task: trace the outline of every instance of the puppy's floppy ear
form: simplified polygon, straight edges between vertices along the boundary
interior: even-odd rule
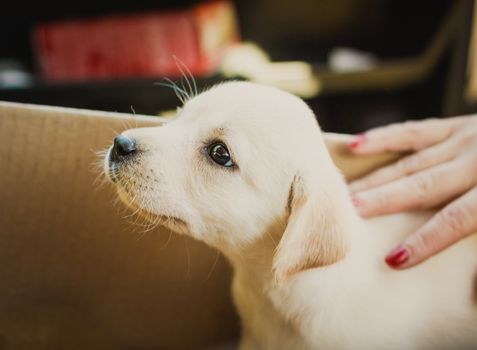
[[[277,281],[282,281],[294,273],[310,268],[330,265],[344,258],[346,252],[346,248],[343,225],[340,223],[347,218],[340,217],[339,192],[337,197],[331,196],[328,190],[332,191],[338,187],[331,184],[318,184],[310,179],[296,176],[292,182],[289,201],[290,213],[287,226],[276,250],[273,262],[273,271]]]

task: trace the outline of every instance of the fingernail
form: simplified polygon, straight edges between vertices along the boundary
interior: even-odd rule
[[[353,205],[357,207],[362,204],[362,200],[359,198],[357,194],[353,193],[351,194],[351,198]]]
[[[349,148],[354,149],[358,148],[361,145],[366,141],[366,137],[364,133],[359,133],[361,134],[356,135],[354,139],[348,145]]]
[[[389,253],[385,259],[386,263],[391,267],[395,268],[400,266],[409,260],[410,255],[409,252],[404,246],[401,245],[397,247],[390,253]]]

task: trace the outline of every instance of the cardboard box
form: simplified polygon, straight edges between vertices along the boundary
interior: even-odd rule
[[[91,111],[0,102],[0,349],[209,349],[236,342],[239,336],[239,323],[229,295],[231,269],[222,256],[203,244],[160,228],[147,232],[132,223],[127,210],[117,202],[113,187],[96,181],[101,171],[96,152],[107,147],[116,133],[130,127],[157,125],[164,121],[160,118]],[[346,137],[329,135],[329,145],[338,163],[351,178],[357,176],[391,158],[354,159],[345,150]]]

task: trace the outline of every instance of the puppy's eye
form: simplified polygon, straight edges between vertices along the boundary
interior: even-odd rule
[[[222,166],[227,167],[231,167],[235,164],[234,163],[231,158],[230,154],[227,148],[224,143],[219,142],[218,142],[211,144],[208,148],[208,153],[211,159],[216,163]]]

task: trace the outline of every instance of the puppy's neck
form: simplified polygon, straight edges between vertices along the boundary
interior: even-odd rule
[[[275,284],[276,280],[273,271],[273,262],[277,247],[287,226],[288,218],[288,214],[273,223],[259,239],[244,246],[238,247],[220,247],[221,252],[228,258],[232,265],[238,278],[247,280],[247,283],[251,283],[257,286],[262,286]],[[360,261],[368,243],[362,234],[365,228],[365,222],[357,213],[348,195],[341,207],[343,236],[347,249],[343,261],[336,262],[339,264],[355,264]],[[328,268],[322,268],[323,271],[328,271]],[[317,267],[316,272],[321,270]]]
[[[235,246],[222,246],[219,248],[231,263],[236,274],[240,276],[259,280],[264,282],[272,279],[272,267],[274,254],[282,236],[287,224],[288,214],[274,221],[258,239],[245,245],[239,247]]]

